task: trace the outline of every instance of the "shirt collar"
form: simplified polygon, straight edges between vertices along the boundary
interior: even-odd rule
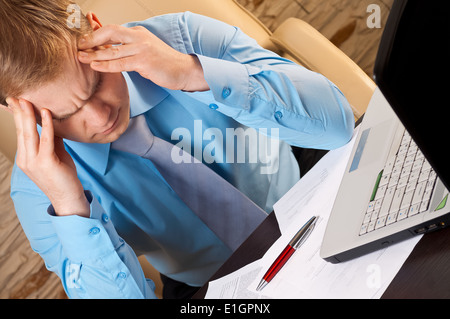
[[[132,72],[128,73],[122,73],[127,83],[130,99],[130,117],[134,117],[142,114],[148,111],[163,101],[169,94],[167,91],[148,80],[142,77],[137,72]],[[106,173],[107,166],[111,147],[111,143],[105,144],[92,144],[76,142],[68,140],[64,140],[65,144],[87,164],[93,168],[97,172],[103,175]]]

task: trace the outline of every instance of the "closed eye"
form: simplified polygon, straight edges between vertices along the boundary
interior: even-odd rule
[[[61,118],[59,118],[54,119],[61,123],[68,119],[72,116],[72,114],[65,117]]]

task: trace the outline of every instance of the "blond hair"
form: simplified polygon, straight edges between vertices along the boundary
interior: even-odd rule
[[[80,14],[81,19],[78,24],[71,24],[70,20],[73,13],[71,9],[76,4],[69,0],[0,0],[0,103],[6,105],[5,99],[10,96],[17,97],[25,91],[39,86],[57,78],[61,74],[63,61],[70,47],[76,47],[76,42],[79,37],[91,31],[90,24],[84,15]]]

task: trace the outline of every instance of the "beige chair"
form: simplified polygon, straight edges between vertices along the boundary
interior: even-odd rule
[[[262,46],[296,62],[312,70],[323,74],[337,85],[345,95],[352,106],[356,120],[364,113],[375,88],[375,84],[354,62],[310,25],[298,19],[292,18],[287,20],[272,33],[253,15],[234,0],[132,0],[128,1],[120,0],[78,0],[79,5],[85,13],[89,11],[95,12],[103,24],[121,24],[132,21],[144,20],[152,16],[177,12],[189,11],[208,16],[239,27],[247,34],[252,37]],[[16,146],[16,141],[12,117],[5,112],[0,112],[0,148],[13,162]],[[148,277],[156,281],[159,293],[161,288],[158,274],[144,258],[140,258],[144,271]]]

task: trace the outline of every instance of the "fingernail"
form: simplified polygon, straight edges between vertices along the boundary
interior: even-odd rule
[[[78,53],[80,57],[88,57],[88,53],[87,53],[83,51],[79,51]]]
[[[94,61],[90,64],[93,66],[100,66],[101,64],[102,63],[98,61]]]
[[[47,120],[48,116],[48,114],[43,108],[40,113],[41,113],[41,118]]]

